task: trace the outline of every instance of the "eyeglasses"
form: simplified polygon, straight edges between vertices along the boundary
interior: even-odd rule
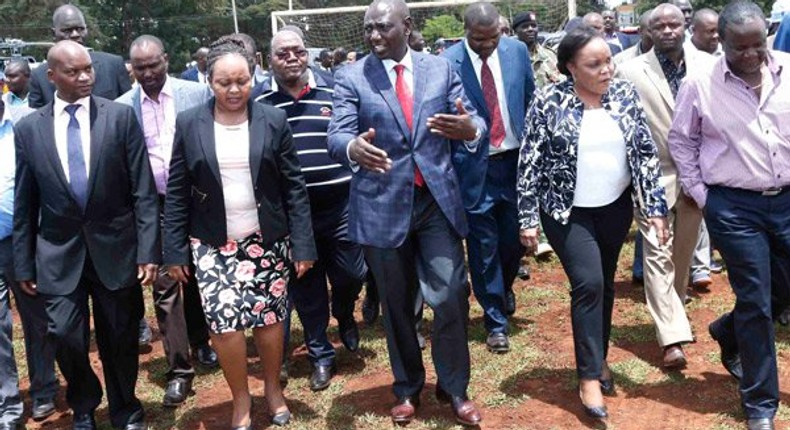
[[[275,56],[280,60],[288,60],[293,53],[297,58],[303,58],[308,55],[308,51],[303,49],[296,49],[294,50],[284,50],[275,52]]]

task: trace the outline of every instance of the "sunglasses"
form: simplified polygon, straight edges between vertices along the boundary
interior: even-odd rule
[[[288,60],[293,53],[297,58],[303,58],[308,55],[308,51],[303,49],[296,49],[294,50],[287,50],[279,51],[275,52],[275,56],[280,60]]]

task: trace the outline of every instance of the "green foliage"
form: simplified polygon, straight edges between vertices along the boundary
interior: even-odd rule
[[[464,34],[464,29],[463,24],[459,19],[452,15],[439,15],[437,16],[426,20],[422,30],[423,37],[430,43],[441,37],[441,38],[462,37]]]

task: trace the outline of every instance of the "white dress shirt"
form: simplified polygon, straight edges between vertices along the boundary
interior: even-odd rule
[[[215,148],[222,183],[228,239],[235,240],[242,240],[260,229],[258,218],[257,205],[250,167],[249,152],[250,138],[248,120],[241,124],[232,126],[225,126],[214,122]]]
[[[496,87],[498,102],[502,119],[505,129],[505,138],[498,149],[490,145],[488,154],[492,154],[520,148],[519,136],[516,136],[511,125],[508,107],[500,63],[496,48],[487,60],[487,64],[492,73]],[[483,63],[482,58],[475,52],[471,48],[466,40],[464,40],[465,48],[471,60],[476,76],[478,82],[482,90],[481,72]],[[491,128],[491,124],[489,124],[489,133]]]
[[[69,103],[59,98],[57,92],[55,93],[53,110],[54,118],[55,142],[57,150],[65,176],[70,182],[70,177],[68,151],[68,125],[70,121],[70,116],[65,108],[71,104],[77,104],[81,106],[76,111],[75,116],[80,126],[81,140],[86,171],[86,179],[89,175],[90,157],[90,97],[85,97],[78,100],[74,103]]]

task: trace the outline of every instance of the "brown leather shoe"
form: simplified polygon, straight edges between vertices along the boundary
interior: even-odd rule
[[[470,426],[476,426],[483,420],[478,409],[472,401],[458,397],[453,397],[452,402],[452,408],[457,422],[463,425]]]
[[[680,344],[675,344],[664,347],[663,363],[663,367],[672,369],[684,368],[687,363],[686,357]]]
[[[416,410],[419,405],[419,398],[406,396],[405,397],[399,398],[395,406],[390,410],[392,421],[397,424],[406,424],[412,421],[416,414]]]

